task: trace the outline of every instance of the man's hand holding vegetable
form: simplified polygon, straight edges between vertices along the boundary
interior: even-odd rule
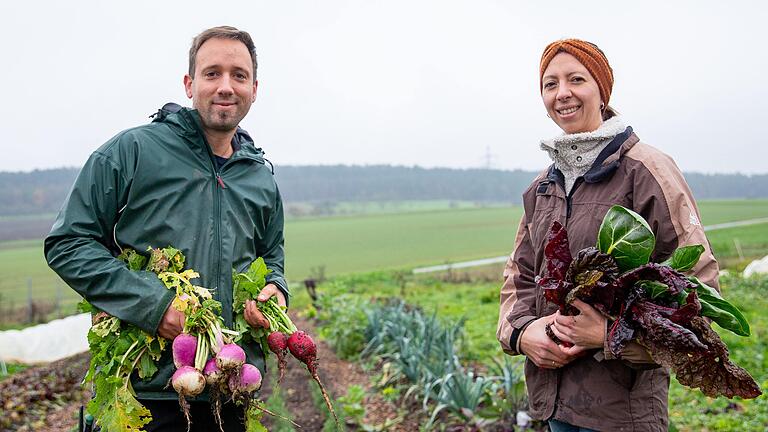
[[[162,337],[167,339],[172,340],[177,336],[182,333],[185,322],[185,315],[172,306],[170,303],[161,320],[157,330],[157,334]]]
[[[270,325],[269,321],[260,310],[256,302],[252,300],[248,300],[245,305],[244,316],[247,323],[254,328],[262,328],[269,329]],[[287,305],[285,297],[282,291],[274,284],[271,283],[264,286],[257,298],[258,301],[263,303],[268,301],[272,297],[276,297],[279,306],[286,307]]]

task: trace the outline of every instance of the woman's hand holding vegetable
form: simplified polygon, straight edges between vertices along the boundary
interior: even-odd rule
[[[545,327],[548,323],[552,323],[556,314],[552,314],[535,320],[526,328],[520,336],[520,351],[539,367],[547,369],[555,369],[563,366],[573,360],[577,356],[562,351],[558,345],[554,343],[550,337],[546,334]]]
[[[162,337],[167,339],[172,340],[182,332],[185,324],[185,315],[171,305],[169,305],[162,318],[157,330],[157,334]]]
[[[594,308],[588,304],[578,299],[574,299],[571,305],[577,308],[581,313],[575,316],[566,316],[556,312],[554,316],[554,323],[551,327],[552,332],[561,340],[572,344],[572,346],[558,345],[558,348],[565,354],[575,356],[589,349],[600,348],[604,346],[606,335],[607,318]]]
[[[255,301],[249,300],[245,303],[244,316],[247,323],[254,328],[267,328],[271,327],[267,319],[259,309]],[[257,299],[261,302],[266,302],[272,297],[276,297],[279,306],[286,307],[286,300],[284,294],[279,290],[275,284],[267,284],[261,291]]]

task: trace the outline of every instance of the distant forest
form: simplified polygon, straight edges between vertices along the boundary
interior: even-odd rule
[[[461,169],[405,167],[401,166],[276,166],[275,173],[284,199],[288,204],[297,203],[320,204],[342,202],[428,200],[450,200],[483,203],[504,203],[519,204],[521,194],[538,172],[517,170],[510,171],[479,169]],[[79,170],[74,167],[26,172],[0,172],[0,216],[27,215],[58,212]],[[696,199],[768,198],[768,174],[758,175],[685,173]]]

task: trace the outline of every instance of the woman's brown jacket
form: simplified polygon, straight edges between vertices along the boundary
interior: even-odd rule
[[[705,251],[693,272],[706,284],[717,287],[718,266],[704,233],[697,207],[681,172],[671,158],[654,148],[640,142],[629,127],[611,141],[588,172],[577,181],[568,197],[564,191],[562,174],[553,166],[538,176],[523,195],[524,214],[517,232],[514,250],[505,267],[497,336],[504,351],[511,355],[519,354],[519,335],[533,319],[555,313],[556,306],[547,302],[533,280],[545,269],[543,252],[549,227],[555,219],[567,227],[572,255],[586,247],[595,245],[598,229],[608,209],[616,204],[632,209],[647,220],[656,237],[656,248],[650,260],[657,262],[665,261],[679,245],[704,244]],[[524,364],[529,398],[529,415],[542,420],[553,418],[572,424],[601,431],[668,431],[667,400],[670,376],[668,369],[649,363],[650,358],[636,343],[630,345],[620,359],[614,359],[607,350],[596,350],[595,354],[582,357],[559,369],[541,369],[528,359]]]

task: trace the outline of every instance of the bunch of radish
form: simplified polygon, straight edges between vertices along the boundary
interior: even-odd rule
[[[285,372],[287,351],[306,366],[313,379],[318,385],[327,406],[333,416],[337,426],[341,430],[340,423],[327,393],[318,375],[317,346],[309,335],[302,331],[298,330],[286,313],[285,308],[279,305],[275,296],[264,302],[255,302],[270,325],[268,329],[253,328],[245,321],[244,314],[246,301],[256,300],[259,294],[266,284],[266,276],[269,272],[262,258],[258,258],[249,267],[245,273],[234,273],[233,278],[233,293],[234,300],[233,309],[235,313],[235,329],[241,334],[241,338],[246,341],[251,340],[259,342],[276,355],[278,364],[279,373],[278,384],[282,379]]]

